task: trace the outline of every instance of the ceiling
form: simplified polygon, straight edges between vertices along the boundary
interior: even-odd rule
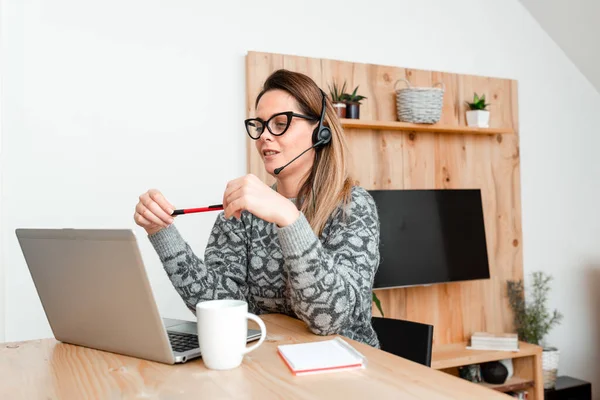
[[[586,77],[600,94],[600,0],[519,0],[542,27]]]

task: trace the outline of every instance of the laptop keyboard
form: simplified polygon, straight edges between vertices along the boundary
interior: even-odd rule
[[[198,339],[197,335],[190,335],[172,332],[167,332],[173,351],[178,352],[184,352],[190,350],[195,349],[199,347]]]

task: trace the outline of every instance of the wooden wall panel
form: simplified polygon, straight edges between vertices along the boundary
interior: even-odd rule
[[[517,83],[512,80],[388,66],[346,62],[267,53],[250,52],[247,56],[247,116],[253,116],[255,99],[263,82],[271,72],[282,67],[307,74],[328,94],[328,84],[346,81],[349,91],[359,84],[359,93],[368,97],[361,107],[361,120],[396,121],[396,102],[394,84],[403,77],[416,86],[430,86],[437,82],[443,82],[445,90],[441,124],[465,127],[465,100],[472,100],[473,92],[486,93],[491,111],[490,128],[511,128],[515,133],[496,135],[483,135],[422,133],[387,130],[345,129],[352,157],[353,175],[367,190],[378,189],[481,188],[482,194],[491,279],[384,290],[377,291],[387,317],[430,323],[434,325],[434,343],[441,344],[467,340],[473,331],[483,330],[495,332],[512,331],[512,317],[505,294],[506,280],[521,278],[523,274],[522,261]],[[269,184],[275,180],[264,172],[263,165],[252,141],[248,139],[248,172],[255,174]]]

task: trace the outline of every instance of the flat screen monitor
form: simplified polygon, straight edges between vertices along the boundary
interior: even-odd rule
[[[479,189],[410,190],[369,190],[377,206],[380,222],[380,264],[374,280],[374,288],[379,289],[481,279],[490,278],[481,193]]]

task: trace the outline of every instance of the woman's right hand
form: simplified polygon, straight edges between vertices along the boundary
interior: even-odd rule
[[[154,234],[173,223],[174,219],[171,215],[175,208],[172,204],[167,201],[160,191],[155,189],[151,189],[139,196],[139,201],[135,207],[134,220],[136,224],[144,228],[149,235]]]

